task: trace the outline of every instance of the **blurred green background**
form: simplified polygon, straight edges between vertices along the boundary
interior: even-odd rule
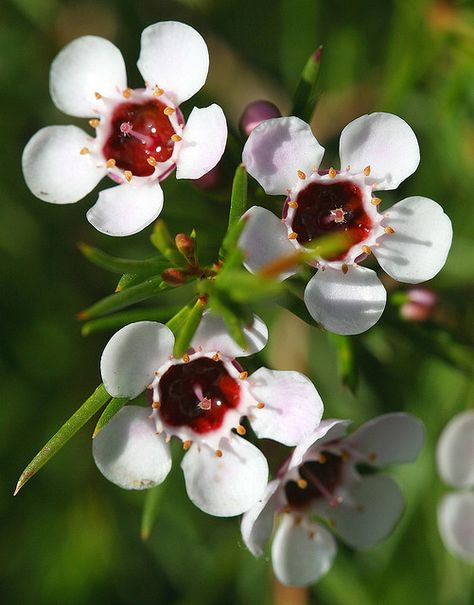
[[[474,8],[471,2],[388,0],[347,2],[315,0],[86,0],[81,2],[54,0],[3,0],[0,15],[0,113],[1,117],[0,174],[1,333],[0,482],[0,594],[3,603],[126,604],[279,604],[376,605],[468,605],[474,602],[473,569],[449,556],[440,542],[436,525],[436,506],[445,489],[435,473],[434,448],[441,429],[453,414],[474,405],[472,346],[474,339],[473,281],[474,185]],[[141,83],[135,66],[141,30],[147,25],[164,19],[180,19],[198,28],[210,46],[211,64],[208,83],[191,104],[220,103],[234,127],[246,102],[261,98],[272,99],[285,113],[305,60],[320,43],[324,45],[321,100],[311,126],[329,152],[324,162],[336,164],[338,133],[350,119],[374,110],[393,111],[408,121],[419,137],[422,159],[419,170],[396,191],[385,194],[384,205],[417,193],[439,201],[453,220],[455,239],[449,262],[432,284],[441,296],[435,319],[426,326],[400,323],[392,306],[374,330],[352,341],[361,376],[357,397],[340,385],[334,342],[323,333],[269,307],[260,310],[272,327],[272,338],[264,356],[266,363],[307,372],[314,380],[326,404],[326,416],[351,417],[357,424],[384,411],[405,409],[420,415],[427,427],[427,445],[417,464],[393,470],[407,498],[407,514],[388,542],[364,554],[341,548],[333,570],[310,591],[286,591],[274,585],[268,558],[254,560],[240,541],[238,519],[214,519],[195,509],[185,497],[181,472],[177,463],[163,489],[157,523],[147,543],[140,540],[140,520],[144,494],[124,492],[106,481],[92,462],[90,439],[93,424],[84,430],[13,499],[12,493],[21,469],[99,382],[98,359],[109,334],[82,337],[74,314],[114,289],[115,278],[86,263],[75,246],[81,240],[120,256],[149,256],[148,231],[127,239],[101,237],[86,221],[85,212],[94,201],[94,193],[74,206],[52,206],[35,199],[23,183],[20,165],[22,148],[38,127],[72,121],[54,108],[48,93],[49,62],[65,43],[82,34],[105,35],[124,52],[131,87]],[[164,216],[172,232],[198,229],[204,257],[212,259],[226,226],[226,196],[208,196],[189,183],[166,180]],[[282,457],[269,442],[263,446],[270,457]]]

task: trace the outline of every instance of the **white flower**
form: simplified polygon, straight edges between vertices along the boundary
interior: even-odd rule
[[[395,413],[380,416],[368,422],[350,435],[346,436],[349,421],[335,420],[323,421],[311,436],[295,448],[294,453],[275,479],[269,483],[262,499],[242,517],[241,531],[245,544],[255,556],[261,556],[264,544],[271,534],[276,512],[281,519],[273,540],[271,553],[274,572],[281,582],[288,585],[306,585],[315,582],[330,569],[337,550],[335,539],[325,526],[331,527],[340,538],[353,548],[364,549],[378,543],[390,534],[402,512],[405,503],[397,485],[391,478],[379,473],[360,475],[356,465],[370,466],[375,470],[393,463],[407,463],[415,459],[423,443],[424,433],[421,422],[409,414]]]
[[[372,196],[374,191],[394,189],[417,169],[419,161],[419,148],[414,132],[400,117],[386,113],[372,113],[358,118],[345,127],[340,138],[341,169],[318,170],[325,151],[314,137],[308,124],[295,117],[271,119],[259,125],[250,135],[243,152],[243,161],[248,171],[262,186],[267,194],[288,194],[281,222],[272,212],[260,207],[253,207],[247,213],[248,224],[241,238],[241,244],[247,254],[246,264],[249,270],[255,271],[279,257],[290,255],[312,240],[328,234],[345,233],[350,240],[342,254],[328,259],[319,258],[313,262],[318,271],[309,282],[305,291],[305,303],[312,317],[328,330],[341,334],[356,334],[367,330],[377,322],[385,307],[386,291],[374,271],[357,265],[372,251],[383,270],[399,282],[418,283],[431,279],[444,265],[452,239],[451,222],[436,202],[424,197],[415,196],[404,199],[381,214],[377,211],[380,198]],[[289,277],[296,269],[281,274],[282,279]]]
[[[147,388],[153,409],[152,413],[144,408],[130,405],[118,412],[93,440],[93,454],[97,466],[109,480],[126,489],[143,489],[163,482],[171,467],[171,458],[167,441],[173,436],[180,438],[186,451],[182,464],[187,492],[194,504],[207,513],[218,516],[234,516],[248,510],[262,495],[267,483],[268,469],[265,457],[255,446],[240,436],[246,433],[239,420],[246,415],[257,437],[272,439],[287,445],[295,445],[314,431],[322,418],[323,404],[311,381],[298,372],[259,369],[249,376],[235,360],[235,356],[245,356],[261,350],[266,344],[268,333],[265,325],[258,317],[245,331],[248,343],[247,350],[240,349],[226,332],[222,319],[206,312],[191,344],[193,348],[180,360],[172,356],[174,337],[167,327],[159,323],[146,321],[130,324],[118,331],[106,346],[101,359],[101,372],[105,387],[112,396],[134,398]]]
[[[227,139],[227,125],[222,109],[216,104],[200,109],[194,107],[186,123],[178,106],[195,94],[205,84],[209,62],[207,47],[201,35],[190,26],[169,20],[149,26],[142,33],[140,54],[137,65],[145,81],[145,89],[127,89],[125,65],[120,51],[108,40],[94,36],[83,36],[68,44],[53,61],[50,74],[50,90],[53,101],[60,110],[72,116],[92,118],[89,123],[97,131],[94,138],[76,126],[51,126],[42,129],[34,135],[25,148],[22,161],[25,180],[33,194],[47,202],[61,204],[75,203],[89,193],[105,175],[120,185],[100,191],[97,203],[87,212],[88,221],[99,231],[114,236],[132,235],[142,230],[160,214],[163,204],[163,193],[159,183],[175,169],[177,178],[197,179],[213,168],[222,156]]]
[[[470,563],[474,563],[474,490],[474,431],[474,410],[469,410],[455,416],[444,429],[440,437],[437,448],[437,463],[440,475],[446,484],[453,487],[462,489],[444,496],[438,509],[438,526],[441,537],[447,549],[454,555]]]

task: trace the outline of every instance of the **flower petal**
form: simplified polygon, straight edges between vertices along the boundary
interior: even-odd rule
[[[307,175],[318,168],[324,153],[324,149],[315,138],[309,125],[300,119],[292,116],[268,120],[263,122],[252,131],[243,149],[243,161],[248,171],[262,186],[267,194],[286,194],[298,181],[298,170],[302,171]]]
[[[236,436],[231,442],[224,440],[221,448],[222,456],[218,457],[209,447],[193,444],[184,457],[181,465],[184,473],[187,493],[192,502],[199,508],[208,514],[221,517],[228,517],[242,514],[251,508],[262,496],[266,488],[268,475],[268,466],[265,457],[253,444]]]
[[[106,174],[106,169],[97,167],[93,162],[89,154],[80,155],[81,149],[87,146],[91,139],[84,131],[75,126],[49,126],[38,131],[30,140],[24,150],[22,158],[22,167],[25,180],[27,185],[34,195],[40,199],[51,203],[62,204],[74,203],[86,196]]]
[[[351,172],[361,172],[369,165],[371,169],[370,176],[376,190],[387,190],[394,189],[417,169],[420,159],[419,147],[415,134],[411,128],[404,120],[393,114],[378,112],[359,117],[347,125],[341,133],[340,148],[341,167],[351,166]]]
[[[96,92],[105,97],[116,96],[118,92],[126,88],[127,82],[125,64],[121,53],[117,47],[109,41],[103,38],[95,36],[84,36],[74,40],[62,49],[53,61],[50,73],[50,92],[54,103],[61,111],[72,116],[81,117],[88,117],[95,116],[102,107],[103,101],[95,97]]]
[[[295,255],[295,248],[288,239],[288,231],[285,225],[270,210],[257,206],[253,206],[241,217],[246,223],[238,243],[245,255],[245,267],[250,271],[255,273],[267,265],[281,258]],[[281,281],[296,273],[297,266],[282,272],[278,277]]]
[[[269,538],[273,528],[275,511],[275,493],[279,486],[279,480],[272,480],[268,485],[261,499],[249,510],[243,515],[241,523],[241,530],[243,541],[254,556],[261,556],[263,552],[263,548],[265,543]]]
[[[454,416],[444,429],[439,439],[436,453],[439,472],[444,481],[449,485],[456,487],[474,487],[474,410],[469,410]]]
[[[296,523],[292,515],[285,514],[276,532],[272,546],[272,563],[274,572],[279,581],[286,585],[293,586],[304,586],[314,583],[329,571],[337,551],[336,543],[332,534],[322,526],[308,521],[301,523]]]
[[[176,178],[197,179],[208,173],[219,161],[223,155],[227,139],[227,123],[223,112],[220,106],[214,104],[205,108],[193,108],[183,131],[183,139],[176,162]]]
[[[334,529],[346,543],[355,548],[362,549],[370,547],[385,539],[393,530],[404,509],[404,501],[400,490],[395,482],[389,477],[378,474],[364,476],[362,480],[353,486],[350,497],[351,503],[343,503],[336,507],[328,508],[327,515],[334,523]]]
[[[201,35],[193,28],[183,23],[171,21],[152,24],[143,31],[141,38],[141,50],[137,65],[145,81],[153,87],[158,86],[163,89],[178,105],[192,96],[201,89],[206,80],[209,66],[209,58],[207,46]]]
[[[313,452],[326,442],[336,440],[345,436],[347,432],[347,428],[351,421],[345,420],[329,419],[331,420],[323,420],[315,430],[305,439],[295,447],[291,456],[288,468],[290,470],[302,464]]]
[[[146,408],[130,405],[123,408],[103,427],[93,440],[93,456],[96,464],[101,472],[108,480],[125,489],[146,489],[160,484],[166,477],[171,469],[172,461],[169,447],[165,440],[164,436],[157,435],[154,423],[149,416],[149,412]]]
[[[370,464],[380,468],[390,464],[397,464],[413,462],[416,458],[424,442],[424,427],[421,421],[413,415],[404,413],[389,413],[375,418],[364,424],[344,441],[358,452],[369,456]]]
[[[108,393],[114,397],[128,397],[132,399],[144,391],[148,384],[152,382],[155,373],[168,359],[172,352],[174,344],[174,336],[170,329],[162,324],[151,321],[142,321],[129,324],[114,334],[107,344],[102,355],[100,365],[103,383]]]
[[[262,402],[266,405],[261,409],[256,409],[252,420],[251,425],[258,438],[267,438],[292,447],[297,444],[314,431],[321,421],[323,410],[323,403],[313,383],[304,375],[295,371],[282,371],[260,368],[249,377],[250,392],[258,402]]]
[[[386,292],[375,272],[370,269],[353,265],[345,275],[342,271],[330,269],[320,270],[308,282],[304,295],[305,303],[311,316],[327,330],[344,335],[352,335],[361,333],[369,329],[378,321],[382,314],[386,303]]]
[[[441,537],[445,546],[453,555],[474,564],[474,492],[459,492],[457,493],[449,494],[444,497],[438,509],[438,526]]]
[[[379,247],[374,247],[373,251],[381,267],[396,280],[407,283],[419,283],[430,279],[438,273],[445,263],[452,242],[452,227],[450,219],[443,211],[440,205],[430,199],[414,195],[399,202],[387,210],[381,225],[391,227],[396,232],[383,236],[379,241]]]
[[[246,356],[253,354],[262,350],[266,345],[268,338],[268,330],[266,324],[255,314],[253,324],[244,328],[244,332],[249,346],[244,350],[235,342],[229,334],[222,317],[213,313],[206,311],[203,316],[200,324],[191,342],[191,347],[204,350],[206,352],[219,352],[231,358]]]
[[[104,234],[118,237],[132,235],[141,231],[158,217],[163,207],[163,192],[158,182],[155,181],[151,183],[137,185],[126,183],[103,190],[99,194],[98,201],[87,213],[87,219],[97,230]]]

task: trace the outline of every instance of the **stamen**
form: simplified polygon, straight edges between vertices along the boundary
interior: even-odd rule
[[[153,401],[152,404],[152,408],[155,409],[159,409],[161,407],[161,403],[158,401]]]
[[[168,116],[169,116],[174,113],[175,109],[171,107],[166,107],[163,111],[164,114]]]
[[[131,136],[137,139],[143,144],[151,147],[154,143],[153,139],[149,136],[138,132],[134,130],[130,122],[123,122],[120,126],[120,130],[123,135],[127,136]]]
[[[177,134],[174,134],[171,136],[171,140],[175,142],[178,142],[182,140],[182,137]]]
[[[298,487],[302,489],[304,489],[308,486],[308,482],[304,479],[300,478],[297,482]]]
[[[190,361],[190,357],[189,354],[185,353],[182,357],[182,359],[184,363],[188,363]]]
[[[298,203],[295,201],[290,201],[289,203],[288,201],[288,206],[294,209],[298,208]]]
[[[148,164],[149,164],[154,167],[157,163],[157,161],[153,156],[149,156],[147,159]]]
[[[96,99],[99,100],[103,97],[102,96],[99,92],[95,92],[94,94]]]
[[[212,357],[212,358],[214,361],[218,361],[220,360],[220,356],[219,352],[216,352]]]
[[[362,248],[363,252],[368,255],[371,254],[372,251],[370,247],[366,245],[363,245]]]
[[[155,96],[161,96],[164,92],[164,90],[158,86],[157,85],[154,87],[153,94]]]
[[[300,178],[302,180],[306,179],[306,174],[302,170],[298,170],[297,173],[298,178]]]
[[[116,164],[116,163],[115,159],[111,158],[106,161],[106,166],[107,168],[111,168],[115,166]]]
[[[331,178],[335,178],[337,175],[337,171],[332,167],[331,166],[328,172],[328,176]]]
[[[129,183],[132,179],[133,175],[131,171],[127,170],[125,170],[124,173],[125,178]]]
[[[237,433],[242,436],[246,434],[247,431],[246,430],[244,426],[240,425],[239,424],[236,428]]]
[[[244,371],[240,373],[239,378],[242,380],[246,380],[248,377],[248,372],[246,371]]]
[[[377,454],[374,452],[372,452],[368,454],[368,458],[369,462],[375,462],[376,458],[377,458]]]
[[[376,206],[378,206],[381,202],[382,201],[381,199],[377,197],[373,197],[371,200],[371,203]]]
[[[347,274],[347,273],[349,269],[348,265],[344,263],[341,268],[343,273],[346,274]]]
[[[125,88],[122,92],[122,94],[124,98],[130,98],[130,95],[131,97],[133,90],[129,88]]]
[[[100,120],[95,118],[89,120],[89,124],[92,128],[96,128],[99,127],[100,123]]]
[[[293,240],[291,239],[296,239],[298,236],[299,235],[295,232],[293,232],[288,235],[288,239]]]
[[[90,151],[87,147],[83,147],[80,151],[80,155],[82,155],[89,154],[90,152]]]
[[[266,405],[262,402],[258,402],[256,407],[258,408],[256,409],[263,409],[265,406]]]
[[[313,530],[310,530],[308,533],[308,538],[312,540],[313,539],[315,538],[316,534],[317,533]]]
[[[221,450],[217,449],[216,451],[215,449],[215,456],[219,458],[222,457],[223,454]]]
[[[388,226],[384,228],[384,230],[386,234],[394,234],[395,232],[395,231],[392,227]]]
[[[371,170],[371,166],[369,165],[365,167],[363,171],[364,175],[368,177],[369,175],[370,177]]]
[[[191,446],[192,442],[191,440],[185,440],[182,445],[184,450],[188,450]]]

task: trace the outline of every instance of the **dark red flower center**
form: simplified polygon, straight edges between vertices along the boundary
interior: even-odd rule
[[[113,160],[120,169],[129,171],[136,176],[150,176],[154,171],[154,165],[158,162],[163,162],[169,159],[173,153],[174,141],[170,138],[176,134],[168,116],[164,112],[166,105],[157,99],[151,99],[142,104],[131,102],[122,103],[115,108],[111,118],[110,133],[103,147],[103,153],[106,160]]]
[[[238,406],[240,398],[240,387],[237,381],[232,378],[221,361],[215,361],[206,357],[202,357],[189,362],[171,366],[162,377],[159,384],[160,408],[160,415],[164,422],[172,426],[188,426],[199,434],[214,430],[220,427],[227,411]]]
[[[347,237],[344,251],[326,259],[329,260],[342,260],[352,246],[366,239],[370,233],[372,226],[372,221],[364,209],[362,193],[357,185],[349,181],[343,181],[330,184],[326,182],[312,182],[299,193],[296,200],[297,204],[292,224],[292,229],[297,235],[297,240],[301,245],[329,234],[344,233]]]
[[[287,482],[284,488],[288,503],[293,508],[299,509],[304,508],[316,498],[324,498],[332,505],[336,505],[337,501],[334,496],[335,490],[341,480],[342,460],[341,456],[325,451],[320,454],[320,461],[309,461],[304,463],[299,469],[299,473],[301,478],[299,482],[291,480]]]

